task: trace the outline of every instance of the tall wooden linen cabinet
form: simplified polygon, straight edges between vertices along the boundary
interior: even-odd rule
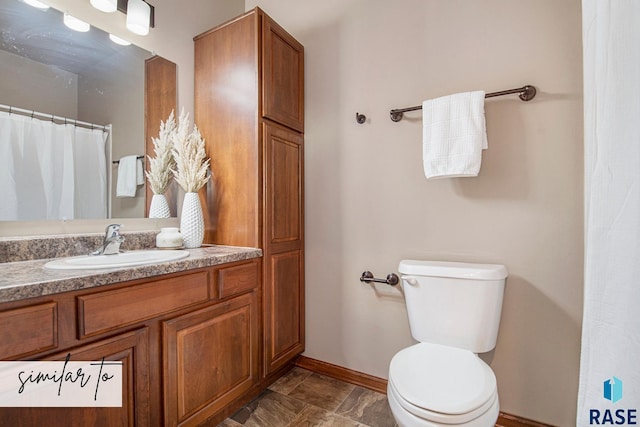
[[[205,243],[258,247],[263,250],[262,331],[262,376],[268,380],[304,349],[304,166],[303,138],[304,126],[304,47],[260,9],[256,8],[195,38],[195,121],[205,141],[207,153],[211,160],[213,179],[205,194],[201,194],[205,216]]]

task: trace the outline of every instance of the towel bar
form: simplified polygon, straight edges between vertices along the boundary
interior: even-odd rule
[[[506,90],[497,92],[489,93],[485,94],[485,98],[489,98],[511,94],[519,94],[519,98],[523,101],[529,101],[533,99],[536,95],[536,88],[531,85],[527,85],[520,88]],[[404,112],[420,110],[422,109],[422,105],[417,106],[399,109],[394,109],[390,110],[390,117],[392,121],[396,122],[400,121],[403,117]]]
[[[118,160],[116,160],[111,162],[114,164],[118,164],[121,162]],[[140,155],[139,155],[135,158],[140,159],[144,159],[144,156]]]
[[[380,283],[385,283],[391,286],[396,286],[399,282],[399,277],[395,273],[391,273],[387,275],[386,279],[375,278],[373,274],[369,271],[366,271],[361,274],[360,281],[369,284],[373,282]]]

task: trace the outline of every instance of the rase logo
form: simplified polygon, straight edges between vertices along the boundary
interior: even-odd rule
[[[605,399],[609,400],[614,404],[622,398],[622,390],[623,385],[622,381],[618,378],[614,376],[612,378],[607,380],[603,382],[604,390],[603,394]]]
[[[590,425],[637,425],[637,409],[618,409],[614,410],[610,409],[601,410],[597,409],[590,409],[589,421]],[[614,376],[603,382],[603,398],[610,401],[614,404],[622,399],[623,395],[623,381]]]

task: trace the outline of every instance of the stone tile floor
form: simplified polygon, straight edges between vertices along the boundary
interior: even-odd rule
[[[263,393],[222,423],[217,427],[291,427],[298,426],[339,427],[395,427],[396,423],[393,418],[385,395],[296,367],[274,383]]]

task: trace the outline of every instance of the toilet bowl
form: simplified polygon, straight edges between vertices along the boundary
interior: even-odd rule
[[[427,343],[420,343],[402,350],[394,356],[390,364],[387,394],[392,413],[400,427],[421,427],[450,426],[485,427],[494,425],[498,417],[499,405],[495,376],[489,366],[473,353],[467,350]]]
[[[412,337],[419,343],[401,350],[392,358],[389,368],[387,395],[392,414],[400,427],[442,427],[446,426],[487,427],[494,426],[499,414],[499,402],[495,375],[491,369],[477,354],[491,350],[495,347],[500,317],[504,287],[507,271],[503,265],[404,260],[400,264],[399,271],[401,275]]]

